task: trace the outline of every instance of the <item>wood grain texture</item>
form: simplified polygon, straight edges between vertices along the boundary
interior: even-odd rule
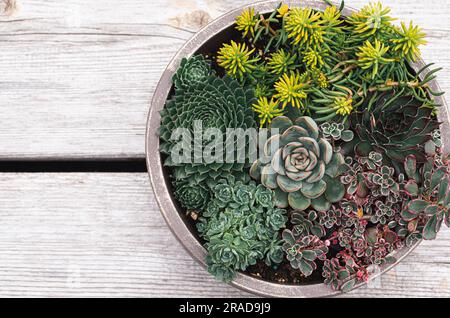
[[[202,25],[235,7],[252,2],[248,0],[135,0],[131,1],[115,0],[90,1],[86,0],[37,0],[31,1],[15,0],[0,17],[0,99],[2,114],[0,118],[0,159],[91,158],[132,158],[144,156],[144,134],[147,114],[152,94],[165,67],[180,46]],[[428,34],[429,44],[423,50],[424,60],[435,62],[447,70],[440,72],[439,81],[444,90],[450,90],[450,57],[447,52],[450,44],[450,0],[383,0],[384,4],[391,6],[393,15],[407,21],[413,20],[424,28]],[[366,0],[349,0],[347,5],[358,8],[365,4]],[[6,7],[2,4],[0,11]]]
[[[216,281],[188,255],[172,235],[162,219],[151,191],[147,175],[140,173],[92,174],[80,173],[50,174],[0,174],[0,296],[31,296],[54,297],[98,296],[113,297],[246,297],[252,295]],[[450,243],[450,230],[446,229],[439,234],[438,239],[432,242],[425,242],[393,270],[384,275],[368,287],[361,288],[343,296],[348,297],[450,297],[450,262],[448,256],[448,247]]]
[[[0,0],[0,159],[119,159],[143,157],[146,117],[152,93],[165,66],[181,45],[204,24],[231,9],[252,1],[246,0],[120,0],[64,0]],[[73,297],[78,296],[177,297],[246,297],[251,295],[214,280],[186,253],[167,228],[156,205],[146,174],[92,174],[66,173],[62,174],[0,174],[0,296],[22,296]],[[436,241],[424,243],[398,266],[368,287],[349,293],[343,297],[411,297],[415,296],[450,297],[450,262],[449,258],[450,230],[444,229]],[[447,51],[450,43],[450,0],[384,0],[392,9],[392,14],[405,20],[412,19],[427,30],[429,45],[423,49],[424,58],[446,68],[440,74],[439,81],[443,89],[450,91],[450,58]],[[349,0],[348,5],[360,8],[367,0]]]

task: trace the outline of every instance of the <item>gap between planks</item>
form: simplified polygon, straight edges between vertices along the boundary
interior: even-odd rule
[[[188,255],[174,237],[161,217],[146,173],[57,173],[40,173],[28,174],[0,173],[0,268],[0,296],[31,296],[54,297],[99,296],[110,297],[246,297],[251,295],[216,281]],[[436,241],[425,242],[394,269],[372,283],[372,287],[364,287],[343,296],[345,297],[450,297],[449,281],[450,277],[449,257],[450,231],[444,228]]]

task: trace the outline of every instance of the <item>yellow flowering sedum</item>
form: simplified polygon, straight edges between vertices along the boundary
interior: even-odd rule
[[[311,75],[313,79],[315,84],[317,85],[321,88],[327,88],[328,86],[329,85],[327,76],[321,71],[315,68],[312,68],[311,73]]]
[[[289,6],[286,4],[282,4],[284,5],[281,5],[279,9],[277,9],[278,14],[277,17],[281,18],[285,16],[288,12],[289,10]]]
[[[391,26],[391,21],[394,21],[396,19],[389,17],[390,7],[383,8],[382,4],[379,2],[377,3],[370,3],[362,8],[361,10],[352,14],[347,20],[350,24],[354,26],[354,31],[365,36],[370,36],[380,31],[383,31]]]
[[[296,54],[292,55],[291,54],[286,52],[282,49],[281,49],[274,53],[273,53],[269,59],[267,64],[269,69],[271,73],[277,74],[281,74],[286,72],[294,67],[296,56],[297,58]]]
[[[303,62],[310,68],[314,68],[319,67],[319,68],[324,65],[324,61],[323,58],[318,50],[316,50],[309,48],[304,54],[303,58]]]
[[[393,59],[384,57],[388,51],[390,47],[386,47],[380,42],[376,38],[373,45],[368,41],[365,42],[364,46],[362,46],[356,54],[358,58],[358,65],[363,69],[372,69],[372,78],[375,78],[378,72],[380,65],[387,64],[394,61]]]
[[[237,77],[242,78],[244,74],[253,70],[256,68],[256,63],[260,58],[252,58],[252,54],[256,49],[249,50],[245,43],[237,43],[232,40],[230,44],[226,44],[219,50],[218,54],[217,61],[220,66],[224,68],[227,74],[233,77]]]
[[[310,87],[310,84],[307,80],[307,75],[305,74],[300,75],[298,72],[292,72],[288,75],[286,72],[276,84],[275,82],[275,89],[277,93],[273,96],[276,98],[283,104],[283,109],[289,104],[297,108],[304,108],[303,100],[307,98],[307,92]]]
[[[302,46],[317,46],[323,42],[323,36],[324,32],[321,25],[322,21],[320,20],[321,16],[321,13],[315,12],[310,8],[292,8],[286,18],[286,23],[285,28],[288,33],[288,38],[293,38],[293,43]]]
[[[409,61],[416,61],[420,55],[420,51],[418,47],[427,43],[428,42],[424,39],[426,35],[419,26],[413,26],[412,21],[411,21],[408,28],[402,21],[401,28],[397,28],[396,32],[399,38],[397,39],[393,39],[392,42],[397,45],[392,49],[399,53],[401,57],[405,57]]]
[[[279,107],[279,103],[273,99],[273,98],[269,101],[267,97],[260,97],[257,103],[252,105],[252,110],[257,113],[260,120],[260,126],[263,127],[266,123],[270,124],[273,118],[284,115],[283,114],[283,110]]]
[[[342,23],[342,21],[339,21],[340,16],[341,18],[341,14],[340,12],[337,8],[336,6],[329,6],[323,11],[322,15],[322,19],[326,24],[330,24],[337,25]]]
[[[258,19],[255,14],[255,12],[253,8],[249,8],[249,9],[244,10],[241,15],[239,15],[236,19],[236,29],[243,32],[243,33],[244,38],[249,32],[252,36],[254,36],[255,30],[256,24],[257,26]]]
[[[352,112],[353,108],[352,103],[353,102],[352,98],[338,97],[336,97],[334,101],[334,105],[333,109],[334,109],[337,115],[347,116],[348,115]]]

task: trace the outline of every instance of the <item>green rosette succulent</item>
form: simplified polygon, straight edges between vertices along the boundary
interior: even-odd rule
[[[332,146],[327,139],[323,137],[315,121],[311,118],[306,116],[300,117],[294,123],[287,117],[281,116],[272,120],[271,129],[278,129],[279,133],[271,136],[266,143],[264,149],[265,158],[261,158],[254,162],[250,170],[250,175],[255,179],[260,180],[265,187],[274,190],[276,205],[281,208],[291,207],[296,210],[305,210],[311,206],[317,211],[325,211],[329,209],[332,203],[340,201],[345,193],[345,187],[337,178],[339,174],[339,169],[344,162],[343,156],[339,152],[334,152]]]
[[[176,89],[186,89],[191,86],[195,84],[200,83],[208,79],[209,76],[213,74],[211,66],[211,62],[207,60],[201,55],[195,55],[189,58],[184,58],[182,59],[179,67],[174,75],[173,74],[172,80]]]
[[[255,101],[252,89],[243,89],[236,80],[227,77],[221,78],[211,76],[200,83],[195,83],[184,89],[176,89],[175,94],[166,104],[165,108],[160,112],[162,119],[159,133],[161,140],[160,151],[168,156],[164,162],[165,166],[172,167],[173,175],[176,181],[184,180],[196,185],[202,182],[210,183],[224,175],[233,174],[242,174],[244,168],[250,166],[249,158],[250,152],[246,151],[244,160],[233,160],[233,162],[227,162],[225,153],[232,145],[235,153],[242,147],[248,150],[249,138],[242,142],[237,138],[231,138],[225,137],[228,129],[241,129],[245,131],[250,128],[256,128],[257,126],[251,106]],[[173,157],[174,147],[180,148],[180,144],[187,146],[194,144],[193,151],[187,154],[188,159],[181,162]],[[209,128],[219,130],[222,136],[218,139],[205,137],[199,142],[200,146],[195,147],[195,139],[201,134],[205,135]],[[172,133],[179,131],[178,128],[185,128],[190,134],[184,133],[180,138],[190,137],[186,139],[173,138]],[[219,148],[212,158],[208,158],[203,155],[207,149]]]
[[[219,180],[216,185],[211,188],[212,196],[206,208],[197,225],[198,232],[206,242],[205,246],[208,253],[206,260],[208,271],[218,279],[224,281],[231,281],[235,275],[235,271],[244,270],[249,266],[256,264],[259,260],[264,260],[267,265],[280,264],[283,258],[282,242],[279,231],[284,228],[287,221],[286,211],[275,207],[274,204],[272,191],[247,179],[243,178],[237,179],[229,175],[226,179]]]
[[[174,194],[181,206],[189,210],[203,211],[204,208],[209,198],[209,190],[206,186],[199,184],[191,184],[187,182],[182,182],[175,184],[175,189]]]
[[[355,136],[352,142],[346,144],[342,147],[349,153],[354,150],[359,157],[367,157],[372,151],[376,151],[383,156],[383,163],[390,166],[394,165],[397,167],[402,164],[406,157],[410,155],[414,155],[418,162],[422,163],[426,162],[426,155],[425,146],[428,141],[432,140],[434,131],[439,128],[440,123],[435,118],[432,114],[433,109],[427,106],[412,96],[403,96],[396,98],[393,93],[388,93],[382,95],[378,98],[371,111],[355,112],[350,115],[350,123],[355,131]]]

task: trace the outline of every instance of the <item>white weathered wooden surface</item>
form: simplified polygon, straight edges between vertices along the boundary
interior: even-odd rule
[[[141,173],[89,174],[81,173],[49,174],[0,174],[0,188],[2,192],[0,199],[0,296],[152,296],[241,297],[250,295],[214,280],[184,251],[165,225],[154,199],[147,176]],[[450,268],[449,263],[450,229],[440,233],[436,241],[423,243],[403,262],[385,275],[371,287],[365,287],[345,295],[355,297],[369,296],[392,297],[411,296],[450,296]]]
[[[52,158],[57,159],[90,158],[143,158],[145,122],[152,93],[165,66],[176,51],[194,31],[211,19],[250,0],[107,0],[0,0],[0,159],[18,160]],[[250,295],[213,280],[182,248],[165,225],[156,205],[146,173],[76,173],[22,174],[0,173],[0,296],[120,296],[241,297]],[[444,229],[436,241],[424,243],[398,266],[369,287],[365,287],[344,296],[411,297],[415,296],[450,297],[450,230]],[[450,0],[384,0],[395,16],[418,23],[427,30],[429,44],[423,51],[424,58],[446,68],[440,74],[439,81],[444,90],[450,91]],[[348,0],[347,4],[359,8],[366,0]]]

